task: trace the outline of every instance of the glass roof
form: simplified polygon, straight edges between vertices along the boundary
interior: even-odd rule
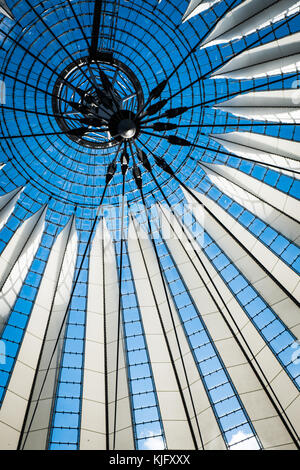
[[[214,106],[219,103],[246,92],[298,88],[298,72],[276,74],[241,80],[226,78],[212,79],[211,74],[243,51],[300,31],[299,14],[290,15],[236,40],[209,47],[199,47],[216,23],[241,1],[221,0],[189,21],[181,22],[189,2],[176,0],[103,1],[97,39],[95,39],[95,2],[91,0],[43,1],[9,0],[8,5],[15,19],[0,16],[0,75],[5,91],[1,106],[1,162],[5,164],[0,173],[1,195],[20,187],[24,189],[14,210],[0,234],[1,253],[23,221],[47,204],[46,226],[41,243],[3,334],[10,359],[0,373],[3,398],[53,242],[70,217],[75,213],[79,244],[76,268],[78,277],[70,306],[49,448],[55,449],[77,449],[79,440],[82,377],[88,265],[85,258],[99,205],[103,208],[107,224],[115,243],[121,290],[128,362],[131,375],[132,410],[137,448],[146,449],[152,446],[165,447],[164,436],[148,354],[126,245],[121,232],[127,230],[130,208],[134,210],[144,228],[148,229],[143,207],[168,202],[181,217],[185,200],[180,183],[208,195],[233,216],[298,274],[300,269],[299,247],[217,189],[198,163],[226,164],[296,199],[300,196],[299,183],[292,173],[232,154],[210,135],[240,131],[300,141],[299,127],[294,123],[260,121],[235,115]],[[248,417],[203,324],[199,321],[194,304],[158,231],[156,243],[162,260],[162,268],[170,287],[200,372],[206,377],[211,402],[228,447],[247,439],[258,449],[260,445]],[[289,361],[287,351],[291,352],[295,338],[220,249],[207,234],[202,246],[208,258],[218,269],[247,312],[295,384],[300,387],[299,368]],[[99,123],[87,125],[87,112],[77,106],[86,103],[88,93],[93,104],[105,90],[105,79],[101,78],[101,70],[115,89],[109,99],[119,101],[115,112],[112,104],[102,109],[104,131]],[[111,118],[124,110],[132,112],[140,127],[137,137],[125,144],[112,136]],[[166,83],[157,100],[166,100],[161,110],[147,116],[147,108],[151,103],[151,92],[166,79]],[[120,158],[123,149],[129,153],[128,171],[124,180]],[[117,165],[113,178],[106,188],[108,165],[115,161]],[[151,165],[150,173],[138,158],[139,149],[144,151]],[[138,189],[133,169],[136,164],[142,174],[142,192]],[[153,123],[174,123],[174,130],[156,130]],[[185,111],[170,119],[163,116],[166,111],[185,107]],[[176,177],[163,169],[156,157],[168,163]],[[71,132],[84,126],[84,134]],[[122,196],[126,195],[125,216]],[[185,139],[177,142],[170,135]],[[158,218],[154,214],[153,232]],[[224,404],[224,396],[232,398]],[[210,377],[218,370],[218,376]]]

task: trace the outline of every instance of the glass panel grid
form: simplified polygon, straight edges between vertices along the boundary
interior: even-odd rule
[[[273,310],[245,277],[237,268],[231,260],[211,237],[200,225],[187,207],[186,209],[192,217],[192,222],[196,228],[196,239],[208,259],[214,266],[246,314],[258,331],[292,381],[299,390],[300,388],[300,366],[293,361],[294,345],[297,342],[295,337],[284,324]],[[186,224],[187,228],[193,233],[190,226]]]
[[[220,357],[201,315],[194,303],[167,247],[158,228],[158,220],[152,220],[152,234],[164,275],[175,305],[185,334],[202,381],[227,448],[239,448],[247,440],[249,448],[260,449],[260,444],[243,404],[236,391],[225,366]],[[144,230],[147,230],[145,225]],[[141,222],[143,218],[142,213]]]

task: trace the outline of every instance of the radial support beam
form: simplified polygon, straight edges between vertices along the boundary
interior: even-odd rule
[[[218,23],[214,29],[202,43],[202,47],[207,47],[241,38],[245,36],[280,20],[286,16],[294,14],[298,12],[300,7],[300,2],[295,2],[295,0],[263,0],[246,0],[234,8]]]
[[[300,43],[300,34],[299,32],[262,45],[246,50],[232,59],[210,76],[214,78],[248,79],[297,72],[300,68],[300,55],[299,51]]]
[[[51,251],[33,310],[28,328],[28,338],[24,345],[24,355],[29,346],[32,335],[36,336],[33,360],[30,364],[35,371],[33,382],[31,381],[26,397],[28,404],[19,442],[19,448],[27,450],[36,450],[47,449],[50,436],[52,415],[62,351],[65,327],[64,320],[71,293],[76,262],[78,240],[75,225],[75,217],[73,216],[58,237]],[[28,399],[29,389],[30,394]]]
[[[0,334],[1,334],[11,311],[17,298],[39,245],[43,233],[46,211],[47,206],[44,206],[37,212],[23,223],[16,231],[0,256]]]
[[[221,0],[190,0],[190,2],[186,11],[182,19],[183,22],[190,20],[193,17],[205,11],[210,8]]]
[[[87,314],[83,386],[80,450],[113,450],[114,435],[116,368],[118,309],[118,293],[119,286],[116,257],[112,240],[104,221],[100,221],[92,245],[89,260],[89,277],[87,305]],[[134,449],[134,445],[127,372],[124,350],[124,331],[122,327],[121,338],[121,347],[119,348],[118,401],[116,421],[116,429],[115,450]]]
[[[102,0],[94,0],[94,10],[93,23],[91,41],[90,51],[89,51],[91,59],[95,59],[97,54],[99,38],[99,33],[101,21],[102,6],[103,2]]]
[[[270,226],[293,242],[300,245],[300,223],[293,219],[273,205],[272,205],[246,190],[239,185],[239,180],[231,180],[221,175],[223,167],[224,166],[206,163],[201,163],[201,166],[213,184],[214,184],[226,195],[259,218],[266,224]]]
[[[288,170],[300,171],[300,142],[293,141],[250,132],[230,132],[232,133],[216,134],[212,134],[209,136],[231,153],[233,153],[244,159],[255,160],[263,165],[268,165],[269,164],[285,168]],[[282,170],[282,173],[289,175],[287,176],[297,177],[296,174],[289,171]]]
[[[289,123],[296,123],[300,122],[300,114],[299,103],[300,101],[299,90],[295,89],[286,89],[284,90],[259,91],[239,95],[229,100],[214,105],[213,109],[219,109],[237,116],[251,120],[266,121]]]
[[[189,420],[197,440],[198,449],[202,448],[200,438],[192,408],[191,396],[193,399],[204,448],[225,448],[225,445],[198,372],[195,362],[188,344],[174,303],[169,290],[167,290],[171,314],[169,308],[159,267],[153,246],[148,236],[134,220],[130,225],[128,235],[129,254],[142,318],[152,367],[166,440],[168,449],[193,449],[194,445],[188,423]],[[172,321],[173,317],[183,359],[191,388],[191,395],[189,393]]]
[[[0,412],[1,449],[17,449],[19,439],[27,416],[26,409],[28,409],[32,398],[31,391],[36,379],[35,375],[35,371],[39,364],[43,347],[45,347],[44,341],[46,332],[49,327],[49,318],[56,290],[58,286],[58,279],[62,271],[62,267],[66,253],[67,242],[70,236],[71,226],[71,221],[58,236],[51,250],[44,273],[30,317],[13,372]],[[45,437],[43,437],[46,433],[41,430],[40,439],[41,448],[45,448]],[[37,441],[39,434],[37,431],[36,435]],[[66,266],[63,271],[66,273]],[[34,448],[39,447],[33,445]],[[44,365],[46,368],[46,361]]]
[[[24,189],[19,187],[10,192],[0,196],[0,231],[6,223],[9,217],[13,211],[16,204],[20,196]]]
[[[162,232],[174,260],[204,321],[236,389],[249,416],[256,432],[262,444],[264,449],[295,449],[293,441],[284,420],[280,419],[278,407],[274,407],[274,396],[270,389],[270,384],[279,396],[283,407],[293,421],[294,426],[299,426],[296,409],[300,397],[296,388],[290,380],[252,323],[245,314],[241,307],[213,266],[207,259],[197,242],[193,240],[189,232],[165,207],[161,207],[162,217]],[[214,224],[212,236],[219,233],[219,227]],[[263,375],[262,370],[266,371],[267,381]],[[257,363],[261,364],[262,371],[257,367]]]

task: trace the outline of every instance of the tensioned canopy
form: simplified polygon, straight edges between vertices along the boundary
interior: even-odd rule
[[[44,1],[34,0],[0,0],[0,97],[1,123],[0,146],[0,449],[99,449],[294,450],[299,449],[300,371],[299,351],[300,189],[299,76],[300,2],[293,0],[160,0],[84,0]]]

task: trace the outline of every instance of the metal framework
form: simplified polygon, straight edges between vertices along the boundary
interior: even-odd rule
[[[1,61],[0,212],[0,449],[92,449],[299,450],[300,364],[299,358],[300,184],[299,84],[300,2],[295,0],[136,0],[66,0],[59,2],[32,0],[0,0]]]

